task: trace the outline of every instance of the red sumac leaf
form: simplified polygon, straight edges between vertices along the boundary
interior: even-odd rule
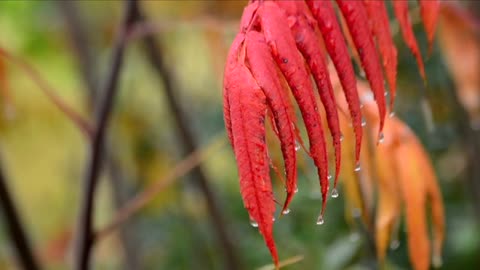
[[[390,91],[390,110],[393,110],[396,93],[396,87],[397,65],[398,62],[397,57],[397,50],[395,46],[389,26],[389,20],[387,10],[384,2],[375,0],[364,0],[364,4],[366,8],[373,34],[375,36],[380,53],[382,57],[382,61]]]
[[[396,0],[392,1],[394,12],[398,20],[402,34],[404,40],[407,45],[415,57],[418,65],[420,74],[423,80],[427,79],[426,78],[423,61],[412,27],[408,11],[408,0]]]
[[[363,130],[362,129],[362,120],[359,97],[358,95],[354,70],[352,65],[341,29],[337,21],[334,9],[330,1],[320,1],[306,0],[307,3],[313,15],[317,21],[319,28],[325,42],[326,48],[335,66],[345,94],[352,119],[355,135],[356,146],[355,149],[355,160],[359,162]]]
[[[340,169],[341,157],[341,134],[337,109],[332,86],[322,50],[320,46],[321,42],[320,38],[314,34],[319,31],[315,22],[311,15],[307,5],[302,1],[279,1],[278,4],[286,13],[289,17],[289,24],[295,39],[297,47],[304,57],[316,83],[321,100],[325,109],[328,124],[332,137],[335,152],[336,170],[335,174],[334,187],[336,186]]]
[[[240,64],[231,69],[226,76],[231,77],[231,87],[229,87],[229,99],[233,138],[235,147],[234,150],[240,178],[240,187],[245,207],[248,211],[251,219],[255,221],[258,225],[259,231],[263,235],[265,242],[271,253],[275,264],[278,265],[278,256],[273,237],[273,222],[275,206],[269,172],[269,164],[267,151],[267,147],[265,141],[265,118],[267,107],[265,96],[248,69],[244,65]]]
[[[419,0],[420,8],[421,15],[424,26],[429,44],[429,53],[431,50],[432,46],[436,28],[437,27],[440,5],[439,0]]]
[[[280,80],[275,62],[270,53],[269,47],[266,43],[263,35],[256,31],[249,31],[246,35],[246,62],[258,84],[265,94],[269,108],[272,113],[275,124],[281,144],[281,148],[285,163],[285,168],[287,179],[286,184],[287,196],[284,206],[284,210],[287,208],[297,188],[296,151],[294,123],[295,123],[293,111],[293,107],[288,96],[288,89],[284,89]]]
[[[275,2],[263,2],[259,7],[259,16],[261,19],[261,27],[265,36],[267,43],[270,47],[273,56],[279,68],[285,77],[299,106],[306,128],[310,143],[310,154],[314,162],[317,167],[320,180],[321,190],[323,200],[322,205],[322,214],[325,210],[328,190],[328,164],[326,144],[313,88],[309,74],[306,69],[304,59],[297,49],[295,40],[289,28],[285,14]]]
[[[380,120],[379,133],[381,133],[384,125],[386,111],[385,98],[384,93],[385,93],[382,70],[377,52],[368,25],[367,13],[363,4],[361,1],[355,1],[337,0],[337,2],[349,28],[351,34],[359,55],[368,80],[372,89],[378,107]]]

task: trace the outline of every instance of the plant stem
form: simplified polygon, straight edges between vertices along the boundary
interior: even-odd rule
[[[123,59],[128,34],[134,22],[136,4],[136,0],[125,0],[125,12],[122,24],[120,27],[114,49],[109,72],[103,93],[103,97],[98,104],[95,116],[95,124],[94,133],[90,147],[90,154],[86,170],[86,177],[83,185],[83,189],[80,207],[80,212],[77,224],[76,233],[76,247],[74,255],[74,269],[79,270],[89,269],[90,254],[94,242],[93,231],[94,198],[101,167],[105,141],[105,135],[112,109],[115,96],[117,92],[117,86]]]
[[[12,244],[15,248],[17,253],[18,263],[26,270],[36,270],[40,269],[39,265],[33,253],[27,236],[25,230],[15,206],[15,204],[9,191],[7,185],[7,180],[3,172],[2,168],[0,168],[0,206],[2,210],[8,231],[8,235],[11,239]]]
[[[174,86],[173,77],[164,61],[160,48],[157,44],[153,36],[147,34],[143,39],[146,55],[148,60],[156,72],[159,78],[163,81],[166,98],[178,128],[178,132],[180,143],[183,147],[183,157],[189,153],[194,152],[197,147],[193,133],[190,129],[187,118],[180,105],[175,95],[176,90]],[[231,235],[228,231],[223,215],[218,205],[217,200],[205,174],[200,166],[193,169],[191,173],[193,177],[194,184],[198,186],[205,197],[207,205],[215,231],[219,239],[221,249],[224,253],[226,261],[225,268],[233,270],[241,268],[236,254]],[[137,19],[139,23],[145,22],[146,20],[141,12],[140,8],[137,8]]]

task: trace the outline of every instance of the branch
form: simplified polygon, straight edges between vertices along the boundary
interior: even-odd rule
[[[93,219],[95,192],[100,172],[104,147],[106,129],[109,121],[113,105],[113,101],[117,91],[117,86],[123,59],[128,34],[134,22],[136,11],[136,4],[135,0],[125,0],[125,12],[122,24],[120,27],[113,53],[112,60],[101,102],[100,102],[95,115],[95,128],[90,151],[91,151],[86,171],[86,177],[83,188],[82,199],[80,206],[80,214],[78,219],[76,235],[76,247],[74,255],[74,269],[79,270],[89,269],[89,262],[91,250],[94,242],[92,223]]]
[[[172,112],[175,122],[178,126],[178,132],[180,143],[183,147],[183,155],[193,152],[197,148],[193,133],[190,129],[186,114],[183,112],[175,94],[177,92],[174,86],[173,77],[164,61],[160,48],[157,44],[153,36],[145,36],[143,40],[147,58],[159,77],[164,83],[164,89],[168,103]],[[193,179],[193,184],[198,186],[205,198],[213,226],[213,231],[217,234],[219,243],[226,259],[226,268],[233,270],[239,269],[240,265],[237,256],[231,235],[228,231],[224,218],[219,206],[213,190],[210,185],[207,177],[201,167],[196,167],[192,172]],[[147,21],[144,17],[139,8],[137,8],[138,13],[137,15],[139,24]]]
[[[0,207],[1,207],[8,232],[7,234],[11,239],[12,245],[16,248],[18,261],[24,270],[36,270],[40,269],[39,265],[34,255],[25,231],[17,211],[13,200],[8,189],[6,177],[3,173],[2,168],[0,168]]]
[[[163,177],[159,179],[149,187],[126,203],[126,205],[119,210],[110,223],[105,226],[96,233],[95,241],[99,241],[115,230],[150,202],[161,192],[174,183],[186,174],[199,165],[214,153],[220,149],[226,142],[224,134],[223,133],[215,137],[209,145],[192,153],[179,163]]]
[[[38,85],[40,89],[54,105],[72,121],[88,138],[92,138],[92,130],[90,124],[84,119],[68,105],[59,97],[57,96],[56,92],[42,77],[37,70],[36,70],[25,61],[22,59],[11,54],[2,48],[0,48],[0,56],[10,61],[15,64],[19,67]]]

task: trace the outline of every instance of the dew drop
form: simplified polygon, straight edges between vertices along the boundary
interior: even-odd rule
[[[254,219],[250,218],[250,224],[251,226],[256,228],[257,226],[258,228],[258,224]]]
[[[395,250],[399,248],[400,244],[400,241],[397,239],[395,239],[391,241],[390,244],[390,248],[391,250]]]
[[[285,215],[289,214],[291,210],[288,208],[282,211],[283,216],[284,215]]]
[[[395,112],[393,110],[391,113],[390,111],[389,117],[391,118],[395,116]]]
[[[298,151],[301,147],[300,143],[297,141],[295,141],[295,151]]]
[[[344,140],[344,136],[341,132],[340,137],[340,142],[342,142]]]
[[[385,98],[386,97],[390,94],[386,91],[384,93]]]
[[[339,196],[338,190],[335,188],[334,188],[331,193],[331,197],[334,198],[338,198]]]
[[[324,220],[323,215],[319,215],[316,222],[317,225],[321,225],[324,224]]]
[[[274,223],[276,221],[275,217],[273,217],[272,220]]]
[[[357,163],[354,170],[355,172],[359,172],[361,170],[361,166],[359,162],[357,162]]]
[[[327,177],[328,180],[331,180],[333,178],[331,174],[330,173]]]
[[[380,143],[380,144],[384,142],[385,138],[384,137],[384,133],[382,132],[379,134],[378,143]]]
[[[294,191],[294,193],[298,193],[299,190],[297,186]]]
[[[364,127],[366,126],[366,122],[365,118],[362,117],[361,126]]]

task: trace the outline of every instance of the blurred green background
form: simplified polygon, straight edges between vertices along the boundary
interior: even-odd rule
[[[82,134],[46,97],[24,72],[11,63],[6,66],[12,106],[4,110],[0,122],[0,152],[9,185],[36,252],[47,269],[68,269],[72,234],[76,217],[87,152],[87,144]],[[432,158],[443,193],[447,220],[447,227],[443,269],[480,269],[480,220],[474,209],[480,202],[472,196],[463,142],[466,137],[458,123],[467,120],[459,111],[452,83],[436,45],[426,64],[429,85],[425,88],[418,74],[415,61],[397,33],[396,42],[399,46],[399,65],[397,113],[416,132]],[[224,133],[221,92],[223,62],[230,43],[234,37],[245,1],[141,1],[142,6],[151,22],[174,84],[176,97],[187,116],[188,124],[199,145],[208,145],[216,135]],[[122,177],[121,187],[115,191],[112,187],[107,169],[102,177],[96,204],[96,225],[101,226],[110,220],[118,205],[167,173],[181,159],[183,147],[172,111],[166,99],[163,83],[149,64],[139,40],[135,39],[129,43],[108,138]],[[156,199],[125,225],[122,235],[117,233],[104,239],[95,247],[93,261],[95,269],[225,269],[223,254],[210,218],[203,194],[186,176],[159,194]],[[32,1],[2,0],[0,4],[0,46],[25,60],[39,71],[65,101],[86,118],[90,117],[88,87],[80,72],[79,63],[66,22],[68,18],[59,1]],[[339,199],[330,201],[325,224],[321,227],[315,224],[320,202],[314,169],[307,166],[307,170],[300,172],[299,192],[292,204],[290,215],[277,219],[274,232],[281,259],[303,254],[303,260],[284,269],[375,269],[375,259],[361,226],[351,227],[345,223],[342,192]],[[269,253],[256,229],[251,226],[240,196],[235,161],[231,148],[225,144],[221,150],[214,152],[202,165],[217,199],[240,262],[240,269],[255,269],[271,262]],[[75,1],[75,7],[86,31],[94,65],[90,67],[100,85],[104,82],[116,29],[121,17],[122,4],[118,1]],[[2,216],[0,220],[0,269],[15,269],[15,255],[6,233]],[[401,230],[400,247],[388,252],[388,269],[409,269],[405,233]],[[421,25],[416,25],[417,37],[424,53],[427,43]],[[432,122],[425,112],[425,97],[432,110]],[[279,201],[283,196],[281,183],[275,180]],[[120,202],[114,199],[120,193]]]

